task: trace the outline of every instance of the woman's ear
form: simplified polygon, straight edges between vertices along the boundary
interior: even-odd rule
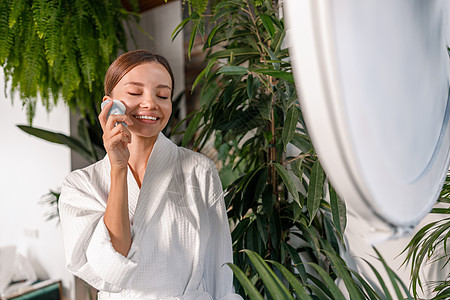
[[[106,95],[105,95],[102,100],[102,102],[108,100],[112,100],[112,98],[110,96]]]

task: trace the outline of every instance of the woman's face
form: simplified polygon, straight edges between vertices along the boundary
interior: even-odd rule
[[[131,134],[143,137],[155,137],[164,129],[168,122],[172,112],[171,91],[172,83],[170,75],[163,65],[156,62],[148,62],[137,66],[130,70],[118,83],[114,88],[111,94],[111,98],[120,100],[126,105],[126,114],[132,119],[133,125],[129,126]]]

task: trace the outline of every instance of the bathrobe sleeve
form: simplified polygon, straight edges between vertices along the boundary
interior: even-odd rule
[[[205,275],[206,290],[215,300],[240,300],[243,298],[234,292],[233,283],[233,273],[231,269],[227,264],[233,261],[231,236],[220,179],[214,166],[214,169],[211,177],[213,188],[214,199],[208,210],[209,223],[210,227],[210,236],[208,244],[207,253],[208,257],[206,262]]]
[[[123,289],[132,272],[136,269],[139,258],[138,248],[133,241],[127,257],[115,251],[112,245],[108,231],[103,220],[106,204],[106,199],[101,199],[108,196],[100,194],[101,188],[96,190],[96,180],[100,180],[87,171],[80,170],[69,174],[62,186],[59,204],[59,209],[65,249],[66,263],[68,270],[97,289],[110,292],[117,292]]]

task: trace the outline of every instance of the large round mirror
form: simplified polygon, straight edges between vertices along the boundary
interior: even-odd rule
[[[335,188],[351,207],[366,219],[378,221],[398,229],[407,229],[416,225],[430,210],[437,199],[449,167],[450,159],[450,106],[449,93],[450,69],[448,48],[449,24],[449,0],[367,0],[285,0],[285,13],[288,26],[287,35],[295,80],[310,136],[325,170]]]

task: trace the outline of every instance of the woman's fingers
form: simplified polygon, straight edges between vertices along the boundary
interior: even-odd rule
[[[114,103],[111,101],[105,105],[99,115],[99,119],[103,132],[103,143],[109,157],[112,166],[117,166],[122,167],[127,165],[129,157],[128,143],[131,143],[131,133],[126,125],[132,125],[133,123],[128,115],[124,114],[118,115],[112,115],[108,116],[108,112]]]
[[[113,103],[112,101],[109,101],[103,108],[98,117],[101,125],[102,129],[105,130],[105,126],[107,122],[107,115],[110,108],[112,107]]]
[[[117,150],[126,149],[127,148],[127,144],[131,142],[131,137],[126,134],[125,132],[121,131],[120,130],[117,134],[113,135],[105,140],[104,142],[105,148],[109,151],[113,151]]]
[[[105,132],[105,129],[111,130],[119,124],[119,123],[123,122],[130,126],[130,125],[134,124],[133,123],[128,115],[110,115],[107,120],[106,123],[105,128],[103,129]]]
[[[106,128],[111,129],[116,126],[117,123],[122,122],[126,123],[128,126],[133,125],[133,123],[131,119],[128,115],[124,114],[120,115],[110,115],[108,118],[108,113],[111,108],[113,104],[113,101],[109,101],[103,108],[98,117],[103,130],[104,132]]]
[[[119,135],[121,135],[123,138],[127,143],[131,143],[131,133],[128,129],[128,128],[123,125],[123,124],[119,124],[115,127],[114,127],[110,130],[104,131],[103,137],[104,143],[106,143],[113,138]]]

